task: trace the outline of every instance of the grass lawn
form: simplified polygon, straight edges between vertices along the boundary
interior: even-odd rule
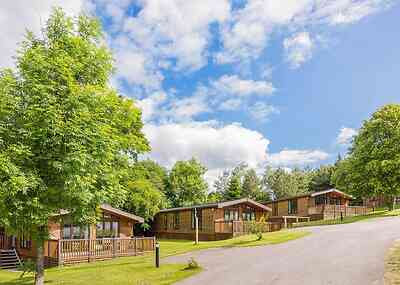
[[[377,218],[396,216],[400,216],[400,209],[397,209],[392,211],[384,210],[376,211],[372,213],[365,215],[356,216],[350,217],[344,217],[342,222],[340,219],[330,220],[322,220],[308,222],[298,223],[293,227],[319,226],[324,225],[343,224],[356,222]]]
[[[154,258],[152,253],[148,255],[133,257],[126,257],[100,262],[82,264],[60,268],[54,268],[46,270],[46,283],[53,285],[76,285],[80,284],[101,285],[123,285],[127,284],[132,285],[141,285],[170,284],[187,277],[200,271],[202,269],[190,270],[184,270],[187,264],[164,264],[161,260],[161,268],[154,268]],[[309,234],[309,232],[303,231],[289,232],[291,231],[278,231],[280,232],[266,233],[261,241],[256,241],[255,235],[249,235],[227,240],[219,241],[201,242],[196,246],[192,241],[174,240],[160,240],[160,248],[162,257],[179,254],[191,251],[210,248],[221,247],[237,247],[276,244],[303,237]],[[33,283],[33,276],[28,276],[18,280],[19,273],[0,270],[0,284],[5,285],[28,285]]]
[[[398,241],[390,251],[387,258],[385,266],[385,284],[390,285],[400,285],[400,241]]]

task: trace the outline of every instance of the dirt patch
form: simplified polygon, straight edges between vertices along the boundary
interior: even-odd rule
[[[400,285],[400,240],[397,240],[392,248],[390,249],[386,259],[385,270],[385,285]]]

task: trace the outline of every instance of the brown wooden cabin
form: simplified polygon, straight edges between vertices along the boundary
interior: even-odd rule
[[[368,213],[371,209],[363,206],[349,206],[349,202],[354,198],[352,196],[336,189],[330,189],[323,191],[315,192],[282,199],[266,203],[267,206],[272,208],[272,214],[270,219],[273,221],[282,221],[284,217],[294,217],[292,218],[300,217],[300,218],[307,217],[313,220],[340,218],[342,216],[351,216],[364,214]],[[296,220],[291,218],[290,222],[294,222]]]
[[[248,232],[248,223],[251,221],[259,221],[264,216],[266,220],[272,211],[269,207],[249,199],[241,199],[231,201],[198,205],[189,207],[185,207],[165,209],[156,214],[153,226],[153,230],[158,238],[179,239],[195,240],[195,214],[197,214],[199,231],[199,240],[218,240],[231,238],[237,235],[243,234]],[[274,225],[267,223],[265,231],[271,231],[281,229]]]
[[[44,252],[47,265],[92,261],[100,259],[105,259],[120,256],[134,255],[144,251],[153,250],[155,241],[154,238],[136,238],[133,231],[135,223],[143,223],[144,219],[140,217],[113,207],[107,204],[100,205],[101,216],[96,224],[92,225],[82,226],[73,224],[67,211],[63,210],[50,219],[48,224],[49,238],[45,243]],[[29,239],[29,237],[8,235],[4,230],[0,228],[0,250],[15,249],[21,259],[36,259],[36,248],[34,242]]]

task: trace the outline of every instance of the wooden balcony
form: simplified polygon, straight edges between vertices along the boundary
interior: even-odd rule
[[[233,234],[232,235],[232,236],[236,236],[240,235],[249,234],[251,225],[252,222],[248,221],[215,221],[215,233]],[[281,229],[281,223],[262,222],[256,222],[260,224],[261,224],[263,228],[263,232],[268,232],[277,231]]]
[[[356,206],[334,205],[326,204],[324,205],[319,205],[312,207],[311,206],[308,210],[308,214],[311,215],[323,215],[324,220],[325,219],[330,218],[336,219],[334,218],[340,218],[340,217],[363,215],[370,213],[373,209],[368,207],[362,206]]]

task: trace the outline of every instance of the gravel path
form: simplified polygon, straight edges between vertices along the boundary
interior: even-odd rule
[[[387,251],[395,240],[400,238],[400,217],[391,217],[349,224],[308,228],[306,228],[314,233],[303,238],[285,243],[276,245],[242,248],[224,248],[204,250],[167,258],[162,262],[185,263],[189,257],[194,257],[205,270],[177,284],[188,285],[238,284],[289,285],[295,284],[320,285],[338,285],[357,284],[366,285],[373,284],[379,285],[383,284],[384,268],[384,258]]]

